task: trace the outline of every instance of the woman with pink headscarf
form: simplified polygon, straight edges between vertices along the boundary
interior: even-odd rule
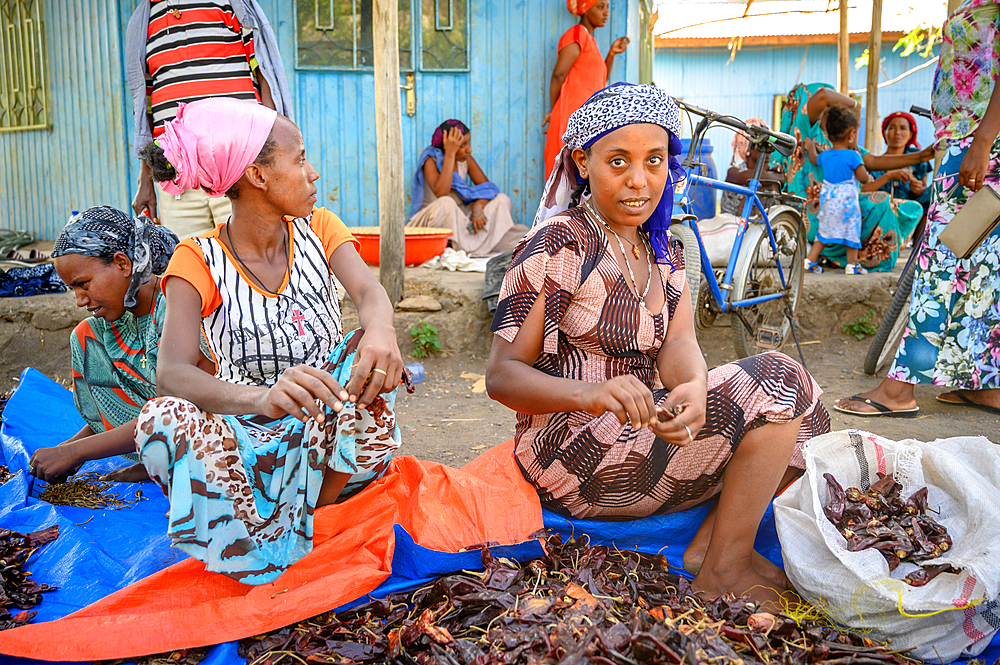
[[[140,152],[165,191],[173,193],[199,187],[211,197],[227,196],[233,203],[232,218],[208,234],[180,242],[161,281],[167,305],[156,378],[159,397],[146,403],[137,420],[137,445],[142,463],[171,500],[169,533],[175,546],[205,563],[207,568],[248,584],[268,583],[312,549],[312,513],[318,507],[355,493],[383,474],[400,440],[393,413],[394,395],[403,378],[403,365],[393,325],[393,310],[386,293],[358,255],[356,242],[342,221],[326,209],[315,207],[318,175],[306,159],[301,132],[291,121],[262,105],[225,98],[211,98],[182,106],[161,137]],[[337,281],[356,304],[362,329],[343,335]],[[199,331],[203,330],[218,367],[214,377],[197,369]]]
[[[558,59],[553,71],[550,87],[550,110],[542,121],[543,130],[546,134],[546,144],[544,153],[546,179],[552,171],[563,144],[562,137],[565,132],[570,115],[595,93],[605,87],[616,55],[624,52],[630,40],[623,36],[613,42],[606,58],[602,58],[593,35],[595,28],[606,26],[610,13],[610,0],[567,0],[567,9],[572,15],[581,17],[579,23],[565,32],[558,43]]]

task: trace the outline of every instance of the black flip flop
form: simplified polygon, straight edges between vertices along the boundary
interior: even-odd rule
[[[958,390],[954,390],[949,392],[959,398],[960,402],[954,402],[936,397],[939,402],[955,406],[968,406],[973,407],[994,415],[1000,415],[1000,408],[978,403],[973,401],[965,396]]]
[[[837,411],[855,416],[868,417],[915,418],[919,413],[919,407],[913,407],[912,409],[894,410],[869,398],[865,398],[858,395],[854,395],[848,400],[865,403],[878,410],[874,412],[863,412],[842,408],[834,404],[833,408]]]

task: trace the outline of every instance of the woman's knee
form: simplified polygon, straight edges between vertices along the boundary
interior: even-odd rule
[[[168,449],[173,447],[176,432],[186,428],[201,412],[193,403],[177,397],[165,396],[151,399],[142,407],[137,420],[135,437],[137,450],[143,463],[149,468],[147,461],[154,448],[166,455]]]
[[[498,193],[485,207],[486,210],[499,209],[503,209],[509,212],[512,210],[512,202],[508,195],[502,193]]]

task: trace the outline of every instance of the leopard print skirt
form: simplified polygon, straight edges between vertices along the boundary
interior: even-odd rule
[[[142,463],[170,500],[168,533],[174,546],[206,564],[206,568],[247,584],[262,584],[272,581],[296,561],[311,551],[313,515],[326,470],[352,474],[339,498],[352,496],[385,473],[401,441],[393,410],[396,391],[379,396],[364,410],[349,402],[337,415],[328,410],[323,426],[312,420],[304,423],[290,416],[269,422],[259,416],[218,415],[205,412],[187,400],[164,396],[146,402],[137,421],[137,448]],[[350,335],[333,352],[327,368],[345,386],[359,335]]]

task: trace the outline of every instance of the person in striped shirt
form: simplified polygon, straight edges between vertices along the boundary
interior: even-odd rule
[[[126,39],[126,71],[134,106],[136,151],[162,134],[164,125],[175,117],[180,104],[206,98],[223,96],[261,103],[288,117],[292,116],[288,88],[273,32],[256,0],[141,0],[129,21]],[[141,161],[138,189],[132,205],[136,214],[146,214],[184,238],[208,232],[231,216],[231,206],[225,197],[210,197],[198,188],[176,196],[166,195],[154,185],[148,166]]]

